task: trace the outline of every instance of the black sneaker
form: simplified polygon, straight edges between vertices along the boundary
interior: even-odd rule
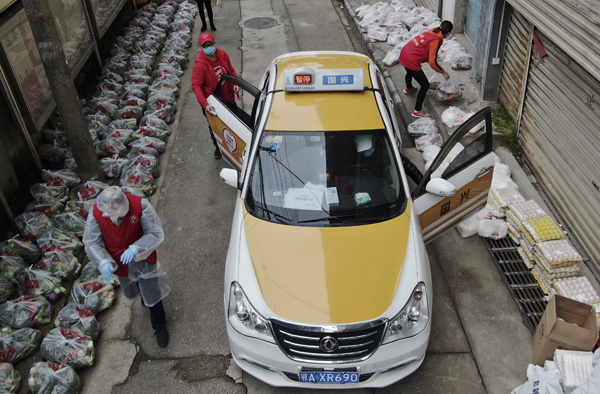
[[[155,334],[157,338],[157,342],[160,348],[164,348],[168,345],[169,341],[169,335],[167,330],[165,326],[163,326],[163,327],[155,331]]]
[[[221,159],[222,157],[222,155],[219,148],[217,147],[214,153],[214,158],[217,159]]]

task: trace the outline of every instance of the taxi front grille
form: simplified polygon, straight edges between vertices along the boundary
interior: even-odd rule
[[[331,333],[321,332],[306,328],[287,324],[283,325],[277,322],[271,321],[275,337],[280,347],[289,358],[296,360],[310,362],[353,362],[366,359],[379,347],[386,325],[383,321],[376,325],[357,329]]]

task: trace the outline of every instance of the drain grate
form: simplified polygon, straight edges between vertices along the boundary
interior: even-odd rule
[[[530,330],[533,334],[545,310],[547,302],[543,299],[546,295],[525,263],[517,250],[518,246],[511,238],[506,238],[498,240],[493,240],[485,238],[484,242],[501,274],[505,283],[508,287],[523,316],[524,323]]]
[[[277,25],[278,24],[277,20],[274,19],[269,17],[257,17],[246,21],[245,24],[246,27],[254,29],[268,29]]]

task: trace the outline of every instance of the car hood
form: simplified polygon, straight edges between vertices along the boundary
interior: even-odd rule
[[[340,324],[370,320],[382,315],[392,303],[399,283],[405,259],[410,228],[410,203],[405,212],[397,218],[379,223],[367,225],[344,227],[305,227],[285,225],[264,221],[246,213],[244,219],[244,226],[248,248],[256,277],[266,304],[278,317],[292,321],[319,324]]]

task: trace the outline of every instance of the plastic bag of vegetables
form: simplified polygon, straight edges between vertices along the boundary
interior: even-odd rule
[[[123,101],[126,101],[132,99],[140,99],[145,100],[147,95],[142,89],[138,88],[133,85],[126,85],[128,84],[124,85],[124,91],[123,95],[119,98]]]
[[[0,322],[10,326],[16,329],[27,327],[36,327],[50,322],[52,317],[53,307],[44,296],[35,296],[25,295],[13,300],[10,300],[5,303],[0,305]]]
[[[160,176],[160,171],[158,167],[159,162],[156,156],[152,154],[140,154],[132,158],[128,160],[130,161],[124,166],[124,169],[137,164],[141,165],[147,168],[155,179]],[[151,148],[144,148],[147,149],[155,149]]]
[[[65,212],[69,212],[69,211],[78,213],[82,217],[86,219],[89,213],[96,201],[96,199],[93,199],[84,201],[70,200],[66,202],[64,209]],[[70,236],[70,234],[66,234]]]
[[[66,169],[54,171],[51,171],[43,169],[42,172],[42,178],[48,186],[66,186],[70,189],[82,182],[78,175],[74,172]]]
[[[117,178],[121,176],[122,169],[125,163],[127,163],[128,159],[119,157],[118,155],[112,155],[114,156],[107,157],[100,159],[100,166],[106,178]]]
[[[123,106],[135,106],[142,107],[142,108],[146,106],[146,100],[142,98],[130,95],[129,94],[128,98],[121,99],[120,105]]]
[[[64,145],[60,145],[56,143],[51,144],[42,144],[37,148],[37,152],[41,160],[50,163],[60,163],[64,161],[66,156],[66,152],[65,151],[66,147]]]
[[[98,282],[102,282],[106,283],[102,277],[101,273],[93,262],[89,261],[84,267],[79,278],[77,279],[78,283],[92,282],[96,281]],[[113,274],[113,278],[110,282],[114,289],[119,286],[119,282],[117,278]],[[142,195],[143,198],[143,192]]]
[[[108,184],[98,181],[93,181],[91,180],[77,186],[71,190],[70,195],[70,200],[84,201],[93,200],[103,191],[108,188]]]
[[[123,169],[122,175],[120,179],[120,186],[128,186],[140,188],[142,189],[146,197],[151,196],[156,190],[156,186],[154,177],[151,174],[148,168],[138,164],[136,164]]]
[[[13,238],[0,242],[0,254],[22,257],[26,264],[30,265],[38,261],[41,255],[41,252],[38,246],[32,240],[19,236],[12,237]]]
[[[96,340],[101,332],[101,326],[98,322],[93,311],[91,309],[72,303],[68,303],[59,313],[55,320],[55,327],[63,327],[81,332],[81,333],[92,338],[92,340]]]
[[[52,229],[53,227],[53,222],[48,216],[41,212],[24,212],[24,213],[15,217],[15,225],[19,228],[21,235],[29,239],[34,240],[40,235]]]
[[[114,289],[112,285],[102,281],[91,281],[93,282],[75,283],[72,287],[69,299],[69,302],[77,304],[90,309],[96,314],[110,307],[114,301]]]
[[[122,119],[140,119],[143,115],[143,108],[136,106],[126,106],[119,109],[115,112],[115,118]]]
[[[95,354],[95,349],[92,339],[80,332],[63,327],[57,327],[48,332],[42,342],[40,348],[42,355],[46,360],[67,365],[76,370],[93,365]]]
[[[12,282],[12,278],[5,277],[0,275],[0,305],[6,302],[14,297],[17,291],[17,286]]]
[[[176,110],[174,106],[167,105],[166,107],[155,110],[146,111],[144,115],[149,115],[156,116],[163,120],[168,124],[172,124],[174,122]]]
[[[28,383],[31,394],[76,394],[80,392],[81,386],[81,382],[80,378],[74,369],[67,365],[51,362],[37,362],[31,367],[28,379]]]
[[[144,136],[135,140],[131,143],[129,145],[130,148],[133,149],[137,147],[150,147],[156,150],[158,154],[164,153],[165,149],[165,142],[158,138],[153,137],[149,136]]]
[[[83,249],[84,246],[80,239],[74,234],[66,234],[53,227],[52,230],[39,236],[37,240],[37,244],[43,253],[55,250],[62,250],[69,251],[75,255],[79,254]]]
[[[135,138],[150,137],[158,139],[164,142],[166,142],[168,138],[168,134],[165,130],[149,125],[142,125],[133,135]]]
[[[146,109],[149,110],[158,110],[166,107],[170,105],[171,106],[175,107],[177,99],[174,93],[170,91],[162,90],[158,90],[160,91],[151,92],[148,97]]]
[[[14,273],[19,269],[28,267],[23,258],[17,255],[16,256],[0,255],[0,276],[6,278],[11,279],[14,277]]]
[[[42,335],[39,330],[31,328],[14,329],[10,327],[3,327],[0,331],[0,362],[8,362],[14,364],[28,356],[36,352],[42,341]]]
[[[74,256],[72,252],[64,250],[54,250],[52,251],[46,252],[40,261],[33,265],[34,269],[42,270],[48,272],[54,276],[64,280],[73,279],[77,276],[81,268],[81,265],[78,259]]]
[[[132,136],[133,130],[129,129],[111,129],[109,128],[105,133],[100,136],[104,139],[109,138],[122,138],[125,145],[129,144],[132,140]]]
[[[111,121],[109,125],[108,124],[109,129],[114,130],[121,129],[136,130],[137,128],[137,120],[135,119],[116,119],[112,121]]]
[[[127,154],[128,164],[133,158],[134,160],[137,156],[144,155],[152,156],[158,159],[158,154],[157,150],[151,147],[145,147],[137,146],[138,145],[131,147],[129,153]],[[127,166],[127,164],[123,167]]]
[[[15,272],[14,277],[22,295],[31,295],[35,296],[44,295],[52,304],[59,300],[60,295],[66,293],[66,289],[62,287],[62,283],[61,279],[52,275],[48,272],[42,270],[30,268],[22,268]]]
[[[98,113],[107,115],[112,116],[113,113],[118,110],[118,99],[104,98],[100,97],[95,100],[89,103],[90,108],[93,113]]]
[[[125,139],[119,138],[106,138],[95,143],[96,150],[97,154],[100,158],[111,156],[116,154],[121,157],[126,157],[127,151],[125,143]]]
[[[162,76],[166,74],[174,75],[178,77],[180,77],[183,75],[183,71],[179,68],[175,67],[173,67],[172,63],[159,63],[155,72],[154,73],[155,78],[158,77]]]
[[[61,185],[53,186],[42,183],[38,183],[30,186],[30,192],[34,199],[40,203],[54,203],[59,202],[64,204],[68,199],[69,192],[69,188],[65,185]]]
[[[140,123],[140,127],[145,126],[150,126],[163,130],[169,135],[171,134],[171,131],[167,123],[162,119],[158,116],[150,114],[146,114],[141,120]]]
[[[14,394],[18,392],[20,386],[21,380],[21,376],[18,370],[16,370],[12,364],[3,361],[0,365],[0,393]]]
[[[40,203],[36,201],[33,201],[25,207],[24,212],[41,212],[49,216],[54,213],[60,212],[64,207],[62,203],[58,201],[51,203]]]
[[[85,228],[86,223],[86,219],[84,218],[76,212],[70,211],[63,212],[53,215],[52,220],[54,225],[57,229],[65,234],[74,234],[80,237],[82,236]]]
[[[100,114],[96,113],[97,114],[86,115],[86,120],[88,124],[88,128],[89,127],[93,125],[99,125],[108,126],[112,120],[113,119],[109,116],[104,114]]]

